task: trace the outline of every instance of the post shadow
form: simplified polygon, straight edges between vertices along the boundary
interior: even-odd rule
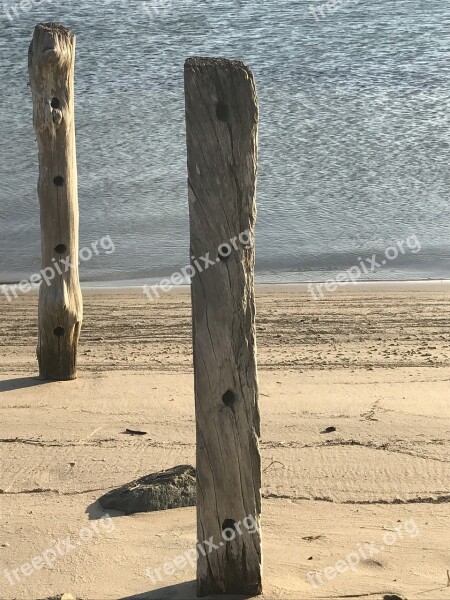
[[[11,391],[47,384],[52,382],[46,381],[37,377],[19,377],[16,378],[0,381],[0,392],[4,392]]]
[[[189,581],[164,587],[151,591],[140,594],[119,598],[119,600],[197,600],[198,596],[197,597],[196,580]],[[241,595],[219,595],[215,594],[213,595],[204,596],[204,600],[246,600],[255,596]]]

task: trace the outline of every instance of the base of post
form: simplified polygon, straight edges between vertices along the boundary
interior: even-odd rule
[[[251,586],[243,583],[242,587],[239,586],[239,582],[223,590],[220,589],[216,586],[203,582],[197,581],[197,597],[201,598],[211,595],[231,595],[234,597],[239,596],[242,598],[250,598],[261,595],[263,593],[262,584]]]

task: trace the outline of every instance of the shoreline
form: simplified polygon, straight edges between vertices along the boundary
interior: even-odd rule
[[[448,302],[450,286],[448,282],[397,282],[349,284],[320,298],[312,296],[306,285],[257,284],[255,289],[257,346],[259,368],[301,370],[348,368],[365,371],[380,368],[450,366],[450,306]],[[192,370],[192,330],[190,286],[179,287],[150,300],[140,288],[96,288],[91,286],[83,289],[84,309],[78,360],[80,373],[117,371],[124,368],[128,370]],[[38,297],[35,291],[10,300],[0,294],[0,356],[5,371],[36,374],[35,350],[37,337]]]
[[[332,292],[324,290],[325,298],[341,293],[356,293],[370,291],[413,291],[417,288],[421,291],[432,290],[450,290],[450,279],[392,280],[388,279],[371,281],[367,280],[339,283],[337,289]],[[112,281],[80,282],[82,293],[90,294],[117,293],[117,294],[130,293],[141,291],[144,286],[153,286],[148,280],[125,280],[124,282],[118,281]],[[319,281],[312,282],[255,282],[255,290],[269,290],[273,291],[280,290],[297,290],[301,292],[309,292],[309,286],[324,286],[327,282]],[[175,286],[168,292],[161,292],[161,298],[176,293],[185,293],[190,291],[190,283]],[[18,296],[37,295],[39,291],[39,284],[26,293],[16,290]],[[0,298],[5,297],[1,292],[3,286],[10,288],[19,284],[0,283]]]

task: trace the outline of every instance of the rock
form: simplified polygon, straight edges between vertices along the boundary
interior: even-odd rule
[[[103,509],[113,509],[123,512],[127,515],[142,512],[149,512],[196,505],[196,471],[191,465],[180,465],[167,470],[151,474],[143,477],[109,492],[98,499]]]
[[[332,426],[328,427],[320,433],[324,434],[329,433],[336,432],[336,427]]]
[[[64,593],[64,594],[47,598],[43,600],[76,600],[76,599],[72,594],[68,593]]]

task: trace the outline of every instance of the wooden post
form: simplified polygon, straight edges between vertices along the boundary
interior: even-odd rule
[[[190,58],[185,65],[185,78],[191,266],[196,272],[192,279],[192,299],[197,443],[197,541],[211,540],[218,548],[199,554],[197,566],[197,591],[199,596],[215,593],[255,595],[261,593],[261,540],[259,528],[261,505],[261,465],[259,447],[260,425],[256,363],[254,287],[254,244],[248,244],[248,236],[253,236],[256,213],[255,190],[256,186],[258,107],[253,75],[242,62],[208,58]],[[243,524],[245,518],[259,527],[252,535]]]
[[[77,347],[82,320],[82,302],[78,270],[78,206],[74,111],[74,80],[75,36],[63,26],[53,23],[37,24],[29,51],[29,71],[33,102],[33,120],[39,151],[39,172],[38,191],[40,206],[42,264],[43,280],[40,287],[39,300],[39,334],[37,352],[40,374],[43,379],[67,380],[76,378]]]

